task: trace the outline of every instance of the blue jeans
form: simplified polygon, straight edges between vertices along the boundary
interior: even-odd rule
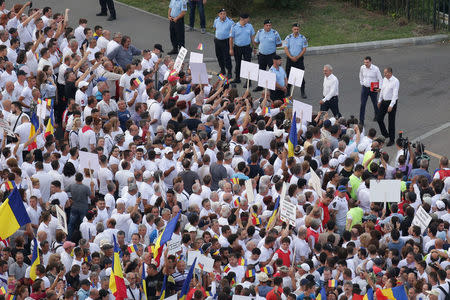
[[[205,17],[203,0],[196,0],[198,1],[193,0],[189,0],[189,4],[190,10],[189,15],[190,23],[190,27],[192,28],[194,27],[195,19],[195,12],[197,6],[198,8],[200,19],[200,27],[202,28],[206,28],[206,24]]]
[[[371,92],[369,87],[362,86],[361,92],[361,96],[360,117],[360,122],[363,126],[364,125],[365,115],[366,104],[369,96],[370,96],[374,109],[375,117],[377,117],[378,113],[377,101],[377,97],[378,93],[376,92]]]
[[[71,240],[73,234],[76,229],[78,230],[81,223],[87,212],[87,209],[81,209],[71,208],[69,219],[68,230],[68,240]]]

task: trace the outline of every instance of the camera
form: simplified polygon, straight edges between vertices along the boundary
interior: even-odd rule
[[[406,137],[403,137],[403,131],[400,131],[399,133],[399,137],[400,145],[403,149],[403,150],[405,157],[406,157],[408,149],[409,141],[410,140]]]
[[[373,153],[374,151],[375,157],[376,158],[380,158],[381,157],[381,153],[380,149],[372,149]]]

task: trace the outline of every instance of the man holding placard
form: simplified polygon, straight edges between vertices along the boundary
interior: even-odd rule
[[[264,21],[264,28],[259,30],[255,37],[255,44],[259,45],[259,50],[258,59],[259,69],[266,70],[267,67],[271,67],[273,63],[273,59],[276,53],[276,48],[282,45],[281,39],[279,34],[276,30],[272,29],[272,25],[271,20],[268,19]],[[261,91],[264,89],[258,85],[253,91],[256,92]]]
[[[284,49],[287,56],[286,67],[286,71],[288,78],[289,76],[291,67],[295,67],[303,70],[305,69],[304,64],[304,55],[308,46],[308,43],[305,37],[299,33],[299,27],[298,23],[294,23],[292,27],[292,32],[294,33],[288,35],[285,39],[285,45]],[[306,99],[307,97],[305,93],[305,80],[303,79],[301,87],[301,94],[302,98]]]
[[[240,74],[241,60],[249,61],[251,60],[252,50],[251,45],[254,41],[254,37],[255,33],[253,26],[249,23],[249,14],[241,14],[239,22],[234,24],[231,28],[229,42],[230,51],[229,49],[230,56],[234,55],[236,65],[235,70],[236,78],[233,83],[240,83]]]
[[[270,72],[272,72],[276,74],[276,89],[272,91],[271,89],[270,94],[270,96],[272,100],[282,100],[285,96],[287,92],[287,79],[286,74],[284,70],[281,66],[282,62],[281,58],[278,54],[273,57],[273,64],[271,68],[270,67]]]
[[[177,54],[180,48],[185,46],[185,40],[184,17],[187,11],[187,4],[186,0],[171,0],[169,6],[168,14],[168,18],[170,22],[170,37],[173,48],[168,54],[170,55]]]
[[[213,27],[215,28],[215,38],[214,40],[216,56],[221,70],[220,71],[221,74],[225,74],[225,67],[228,71],[228,79],[232,79],[232,66],[230,52],[229,36],[231,28],[234,24],[233,20],[227,17],[227,11],[223,8],[218,11],[218,17],[214,21]]]

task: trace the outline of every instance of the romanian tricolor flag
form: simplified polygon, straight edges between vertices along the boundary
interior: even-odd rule
[[[231,287],[234,287],[236,284],[236,280],[234,276],[233,278],[232,278],[230,283]]]
[[[197,49],[198,50],[203,50],[204,46],[203,48],[203,43],[199,43]]]
[[[232,184],[239,184],[239,178],[235,177],[231,178],[230,180]]]
[[[41,57],[39,52],[37,50],[35,53],[35,57],[38,62],[39,62],[39,61]]]
[[[226,78],[223,74],[219,74],[218,77],[220,81],[224,81]]]
[[[168,275],[164,275],[163,283],[161,292],[160,299],[161,300],[165,299],[166,293],[167,276]],[[147,300],[147,297],[146,298]]]
[[[245,274],[245,276],[249,278],[254,277],[255,277],[256,273],[254,269],[252,270],[247,270]]]
[[[260,271],[261,271],[269,275],[271,275],[271,273],[272,273],[270,269],[266,267],[262,267],[261,269],[260,267]]]
[[[325,287],[322,287],[319,293],[316,297],[316,300],[325,300],[327,299]]]
[[[9,294],[6,298],[6,300],[15,300],[16,298],[16,296],[11,294]]]
[[[283,100],[285,104],[289,104],[290,102],[290,98],[289,97],[285,97]]]
[[[0,287],[0,295],[5,295],[7,292],[4,286]]]
[[[139,77],[138,77],[134,79],[134,84],[137,86],[139,86],[142,82],[141,78]]]
[[[197,258],[195,258],[190,268],[186,278],[183,284],[179,298],[181,300],[186,300],[186,297],[190,289],[190,283],[192,279],[195,265],[196,265]]]
[[[137,253],[138,249],[137,245],[131,244],[133,245],[129,245],[127,248],[127,249],[130,254],[133,253]]]
[[[115,235],[113,235],[114,249],[113,261],[112,266],[109,284],[109,287],[112,293],[115,297],[115,299],[121,300],[127,298],[127,293],[126,286],[124,280],[122,268],[119,255],[120,249],[116,241]]]
[[[296,112],[294,112],[288,140],[288,157],[293,157],[294,155],[294,149],[297,145],[297,137],[296,118]]]
[[[238,265],[242,266],[246,266],[247,264],[247,262],[245,258],[240,258],[238,261]]]
[[[231,270],[230,269],[229,265],[226,265],[223,270],[225,272],[223,273],[227,273]]]
[[[328,287],[332,287],[330,288],[335,287],[337,286],[337,284],[336,280],[332,279],[333,280],[328,280]]]
[[[50,116],[47,123],[44,135],[44,137],[46,137],[51,134],[53,135],[55,130],[54,127],[54,116],[53,103],[52,99],[46,99],[47,101],[47,106],[49,102],[48,100],[50,100],[50,108],[51,106]]]
[[[204,264],[199,262],[198,265],[198,266],[202,272],[204,269]]]
[[[262,219],[259,217],[258,216],[256,213],[252,212],[251,220],[253,225],[260,225],[262,223]]]
[[[142,266],[142,273],[141,277],[143,293],[144,293],[145,299],[148,299],[147,294],[147,290],[146,277],[145,262]]]
[[[0,239],[6,239],[15,233],[21,226],[31,223],[29,216],[24,206],[23,201],[16,186],[8,197],[3,203],[0,207]]]
[[[38,248],[38,243],[35,237],[34,239],[34,244],[31,262],[30,273],[30,277],[33,281],[36,280],[37,277],[36,272],[36,266],[40,264],[40,260]]]
[[[275,224],[279,208],[280,196],[278,196],[275,204],[274,209],[271,216],[268,221],[266,228],[266,230],[270,230],[268,229],[274,224]]]
[[[264,107],[262,111],[263,115],[264,115],[271,112],[271,109],[268,107]]]
[[[234,201],[234,203],[235,207],[239,207],[241,199],[239,198],[241,197],[237,197]]]
[[[29,138],[33,137],[38,129],[39,129],[39,121],[35,111],[34,113],[33,111],[30,121],[31,125],[30,127],[30,131]],[[28,147],[28,151],[30,151],[37,148],[37,145],[35,140],[33,140],[33,141]]]
[[[377,300],[408,300],[408,297],[404,285],[400,285],[393,288],[383,289],[377,289],[376,294]],[[373,293],[372,291],[372,296],[370,299],[369,290],[368,292],[364,297],[365,300],[367,295],[367,300],[372,300],[373,298]]]
[[[156,240],[155,245],[153,248],[153,258],[159,263],[163,248],[166,243],[171,240],[171,239],[180,215],[180,212],[178,212],[177,216],[169,221],[163,231]]]

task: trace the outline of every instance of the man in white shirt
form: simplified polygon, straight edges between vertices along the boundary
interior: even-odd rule
[[[89,152],[94,150],[96,143],[96,138],[95,133],[91,127],[93,120],[92,116],[88,116],[85,120],[85,126],[79,130],[79,135],[78,133],[79,139],[79,143],[80,149],[85,148],[89,151]]]
[[[384,137],[389,137],[389,141],[387,144],[388,147],[393,145],[395,140],[395,118],[397,107],[398,96],[399,86],[399,81],[392,73],[392,67],[387,67],[384,71],[384,77],[380,92],[378,103],[379,115],[378,113],[377,119],[381,132]],[[387,112],[388,114],[388,132],[384,122],[384,118]]]
[[[83,18],[80,18],[79,21],[79,25],[74,31],[74,35],[79,45],[81,45],[85,39],[86,37],[84,33],[84,29],[86,28],[87,24],[87,20]]]
[[[109,55],[113,50],[119,46],[121,45],[119,44],[122,38],[122,34],[119,32],[115,32],[113,36],[113,39],[108,42],[106,49],[106,55]]]
[[[332,74],[333,70],[332,65],[326,64],[323,69],[324,76],[323,87],[323,98],[320,102],[320,111],[328,111],[330,108],[335,118],[341,117],[338,106],[339,82],[335,75]]]
[[[359,77],[360,83],[362,87],[361,93],[360,120],[360,124],[364,125],[365,113],[367,100],[369,95],[373,104],[375,116],[373,121],[376,121],[376,117],[378,113],[377,100],[377,94],[382,85],[382,77],[380,71],[378,67],[372,64],[370,55],[364,58],[364,64],[360,68]]]

